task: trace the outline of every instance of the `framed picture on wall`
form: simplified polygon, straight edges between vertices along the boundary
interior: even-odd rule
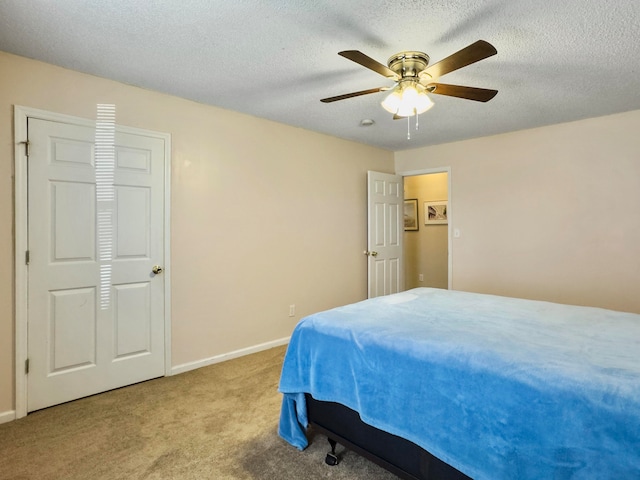
[[[404,202],[404,231],[416,231],[419,229],[418,214],[418,199],[406,199]]]
[[[448,201],[434,201],[432,202],[424,202],[425,225],[448,224]]]

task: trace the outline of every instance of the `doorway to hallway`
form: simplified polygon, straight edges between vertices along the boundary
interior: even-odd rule
[[[408,219],[409,227],[405,226],[404,237],[404,286],[406,290],[419,287],[450,288],[449,231],[450,208],[449,203],[449,173],[445,171],[438,172],[404,176],[404,197],[408,213],[415,215],[415,226],[412,219]]]

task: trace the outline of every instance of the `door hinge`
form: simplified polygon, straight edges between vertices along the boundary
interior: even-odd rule
[[[30,366],[30,360],[27,358],[25,361],[25,373],[28,374],[29,374]]]
[[[25,264],[28,265],[29,265],[30,261],[30,252],[28,249],[25,253]]]
[[[30,143],[27,139],[27,141],[19,142],[20,144],[24,144],[25,146],[25,154],[28,158],[30,154]]]

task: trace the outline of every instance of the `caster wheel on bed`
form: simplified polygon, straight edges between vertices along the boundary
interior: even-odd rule
[[[328,438],[328,441],[331,447],[331,451],[327,454],[325,458],[325,462],[327,465],[334,466],[338,464],[339,460],[338,455],[337,457],[336,450],[337,443],[334,439]]]
[[[339,460],[336,454],[329,453],[326,455],[325,462],[326,464],[332,466],[334,466],[338,464]]]

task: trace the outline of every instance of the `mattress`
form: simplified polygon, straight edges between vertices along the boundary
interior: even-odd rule
[[[368,300],[308,316],[295,327],[285,358],[279,388],[284,395],[279,428],[280,436],[298,448],[306,448],[306,417],[304,393],[310,393],[315,399],[340,403],[358,412],[364,422],[413,442],[474,479],[640,479],[640,315],[593,308],[436,289],[423,288]]]

